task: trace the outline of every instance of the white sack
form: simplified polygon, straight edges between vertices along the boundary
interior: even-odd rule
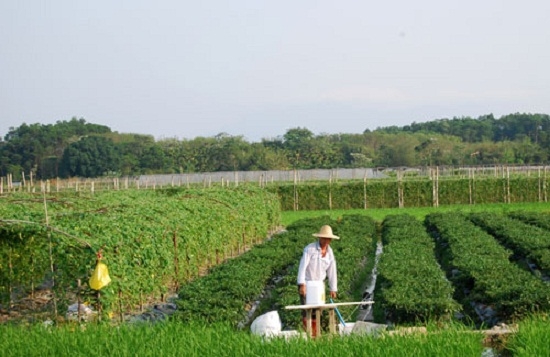
[[[251,327],[251,332],[256,335],[267,337],[271,337],[279,335],[282,329],[282,323],[279,316],[277,311],[271,311],[259,316],[252,322]]]

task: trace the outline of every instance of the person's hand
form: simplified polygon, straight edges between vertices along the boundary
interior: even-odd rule
[[[336,299],[337,297],[337,292],[335,291],[330,291],[330,296],[332,299]]]
[[[305,296],[306,294],[306,286],[305,284],[301,284],[300,286],[299,284],[299,293],[300,295]]]

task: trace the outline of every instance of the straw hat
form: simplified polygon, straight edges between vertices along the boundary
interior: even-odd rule
[[[319,233],[314,233],[313,236],[321,238],[340,239],[340,237],[333,234],[332,229],[329,225],[323,225],[320,230]]]

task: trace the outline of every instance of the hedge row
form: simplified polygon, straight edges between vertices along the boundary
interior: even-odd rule
[[[282,184],[278,186],[269,186],[267,189],[277,194],[280,199],[282,210],[360,209],[365,208],[391,208],[400,207],[400,202],[403,207],[420,207],[433,206],[435,202],[439,205],[535,202],[546,202],[550,185],[550,178],[542,178],[521,176],[509,178],[482,178],[478,179],[464,178],[447,178],[438,180],[422,179],[399,181],[395,179],[381,179],[365,181],[339,181],[331,183],[323,182],[306,182],[295,184]]]

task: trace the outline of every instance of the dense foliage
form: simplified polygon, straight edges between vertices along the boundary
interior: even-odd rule
[[[202,274],[207,269],[261,241],[279,224],[279,204],[276,197],[262,190],[242,187],[238,188],[191,190],[182,189],[113,191],[92,195],[76,193],[44,197],[22,194],[11,195],[0,199],[0,304],[7,304],[16,295],[32,294],[37,286],[46,281],[53,282],[55,292],[62,303],[70,303],[70,292],[75,293],[79,278],[84,290],[96,260],[96,253],[101,249],[104,261],[109,267],[112,283],[102,290],[104,307],[117,312],[131,310],[151,296],[159,298],[170,290]]]
[[[58,121],[55,125],[23,124],[17,128],[11,128],[0,143],[0,176],[13,175],[15,180],[21,180],[22,173],[44,179],[69,176],[94,177],[107,175],[122,176],[155,173],[181,173],[231,171],[277,170],[350,167],[384,167],[450,165],[541,164],[548,160],[550,153],[550,116],[543,114],[516,114],[505,115],[498,119],[490,115],[473,118],[440,119],[425,123],[415,123],[402,127],[387,127],[356,134],[341,133],[315,135],[306,128],[290,128],[284,135],[251,144],[242,137],[221,133],[213,137],[198,137],[191,140],[165,139],[155,141],[153,136],[112,132],[109,127],[88,123],[83,119],[74,118],[69,121]]]

